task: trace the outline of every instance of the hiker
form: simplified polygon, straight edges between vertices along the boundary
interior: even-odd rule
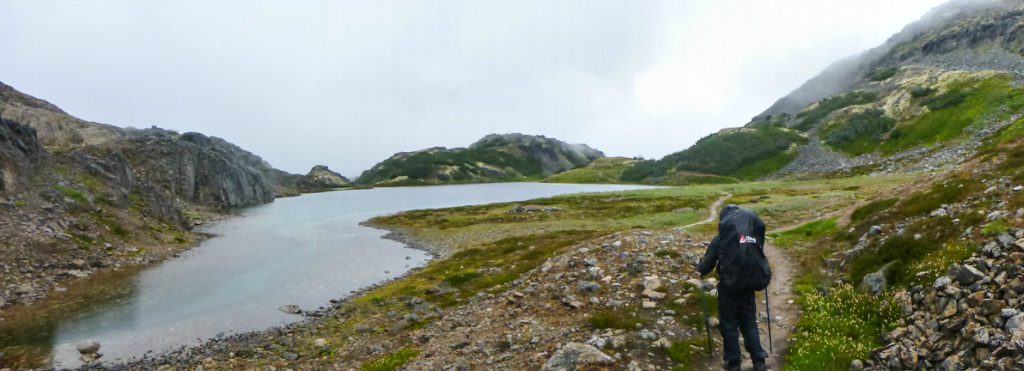
[[[753,362],[755,370],[765,370],[765,360],[769,354],[761,346],[756,320],[755,292],[766,289],[771,277],[771,272],[763,252],[763,246],[765,239],[765,225],[755,213],[731,204],[724,207],[719,215],[719,233],[712,241],[697,267],[702,277],[717,268],[720,280],[718,287],[720,330],[723,340],[725,368],[729,370],[739,370],[741,362],[738,332],[742,334],[745,347]]]

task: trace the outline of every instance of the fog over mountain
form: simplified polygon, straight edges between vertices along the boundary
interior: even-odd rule
[[[183,131],[199,131],[224,138],[258,154],[278,168],[304,174],[313,164],[325,164],[350,178],[396,152],[432,147],[465,145],[491,132],[541,134],[574,143],[585,143],[610,155],[657,157],[682,149],[719,128],[741,125],[837,59],[874,47],[942,1],[833,1],[791,0],[774,2],[741,1],[557,2],[536,1],[476,2],[196,1],[154,2],[124,1],[0,1],[0,51],[0,81],[55,103],[73,115],[93,121],[140,127],[154,125]]]

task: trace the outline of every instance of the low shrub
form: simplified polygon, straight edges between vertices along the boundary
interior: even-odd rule
[[[851,362],[855,359],[866,359],[872,350],[879,346],[883,334],[894,329],[901,315],[898,304],[888,295],[873,296],[859,291],[849,285],[842,285],[822,293],[812,293],[802,297],[801,302],[804,312],[797,324],[797,330],[793,336],[794,343],[787,357],[789,370],[848,370]]]

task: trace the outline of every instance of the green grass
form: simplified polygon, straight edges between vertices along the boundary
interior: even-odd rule
[[[932,283],[939,277],[947,273],[951,265],[961,262],[972,256],[977,249],[975,245],[971,244],[953,243],[946,243],[940,248],[928,254],[914,264],[910,266],[911,271],[915,272],[912,281],[916,284],[927,284]]]
[[[741,182],[737,178],[707,174],[702,174],[686,172],[675,172],[668,174],[657,181],[657,185],[672,186],[681,186],[705,184],[727,184]]]
[[[1001,234],[1006,233],[1010,231],[1011,227],[1001,220],[997,220],[990,223],[986,225],[981,229],[981,233],[986,236],[993,237],[997,236]]]
[[[595,329],[613,329],[634,330],[639,326],[646,325],[649,321],[642,317],[633,309],[621,309],[617,310],[608,310],[600,311],[591,315],[587,319],[589,326]]]
[[[889,67],[879,68],[872,71],[867,77],[872,81],[883,81],[888,79],[895,75],[899,70],[899,66],[893,66]]]
[[[853,359],[866,360],[871,350],[879,346],[883,334],[895,328],[901,315],[897,303],[888,295],[873,296],[860,292],[850,285],[846,285],[833,288],[826,293],[813,293],[803,296],[800,300],[803,310],[803,315],[797,323],[797,329],[793,337],[793,344],[787,356],[787,368],[794,370],[848,370]]]
[[[86,205],[89,204],[89,197],[83,192],[69,187],[57,185],[58,186],[53,187],[62,195],[76,202],[77,203]]]
[[[745,180],[755,180],[775,173],[787,166],[798,156],[797,150],[788,150],[748,164],[742,167],[733,173],[734,177]]]
[[[475,270],[468,270],[466,271],[459,272],[446,276],[442,281],[450,285],[455,286],[459,285],[477,278],[481,276],[479,272]]]
[[[362,371],[394,371],[399,369],[412,359],[419,355],[419,350],[406,347],[395,352],[374,360],[365,364],[361,368]]]
[[[948,141],[961,137],[966,127],[983,122],[1004,120],[1014,113],[1024,109],[1024,91],[1012,87],[1012,76],[1001,75],[980,80],[970,79],[952,84],[946,92],[928,99],[924,103],[931,111],[906,124],[899,124],[889,136],[889,140],[878,144],[878,148],[884,153],[890,154],[909,149],[914,147]]]
[[[638,163],[623,173],[622,177],[624,181],[655,183],[674,172],[685,172],[733,177],[738,174],[747,179],[753,179],[770,173],[769,170],[776,170],[792,161],[792,157],[779,155],[790,153],[793,146],[806,143],[807,139],[795,131],[771,126],[759,126],[755,128],[744,128],[725,130],[705,137],[686,150],[674,153],[656,161],[646,161]]]
[[[833,218],[829,219],[824,219],[810,222],[799,227],[788,231],[769,235],[771,244],[784,248],[793,246],[797,244],[811,242],[832,234],[838,231],[838,225],[836,219]]]
[[[994,144],[999,145],[1020,141],[1024,136],[1024,119],[1019,119],[999,132],[995,139]]]
[[[835,121],[827,126],[822,133],[825,143],[834,148],[855,156],[874,151],[878,142],[882,140],[884,135],[890,132],[895,126],[895,120],[886,116],[884,110],[878,109],[868,109],[851,115],[841,120]]]
[[[665,352],[666,356],[674,363],[673,370],[691,370],[697,355],[706,353],[707,341],[706,337],[697,337],[673,343]]]
[[[600,184],[617,184],[623,182],[621,178],[623,172],[633,166],[638,160],[617,157],[615,158],[601,158],[584,167],[571,170],[553,175],[543,180],[546,183]]]
[[[854,224],[858,224],[877,214],[894,206],[900,199],[890,198],[888,199],[882,199],[873,201],[855,210],[851,215],[851,222]]]
[[[960,201],[970,194],[977,192],[983,189],[983,185],[978,181],[972,178],[968,175],[952,179],[948,181],[936,183],[928,190],[923,192],[917,192],[910,197],[903,201],[898,203],[894,209],[897,218],[901,219],[930,213],[945,204],[952,204]]]

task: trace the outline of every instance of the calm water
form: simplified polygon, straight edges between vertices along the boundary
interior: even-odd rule
[[[403,274],[407,269],[425,264],[430,256],[381,237],[386,232],[358,225],[367,219],[405,210],[446,207],[532,199],[572,193],[638,189],[634,186],[509,183],[499,184],[370,189],[322,193],[277,200],[273,203],[244,210],[241,216],[211,225],[203,231],[218,235],[180,257],[150,268],[107,272],[68,284],[68,291],[33,306],[3,313],[0,323],[0,350],[8,354],[0,365],[17,360],[70,368],[81,364],[73,344],[90,338],[101,342],[104,361],[122,360],[193,343],[222,334],[259,330],[302,319],[277,310],[290,303],[311,311],[362,287]]]

